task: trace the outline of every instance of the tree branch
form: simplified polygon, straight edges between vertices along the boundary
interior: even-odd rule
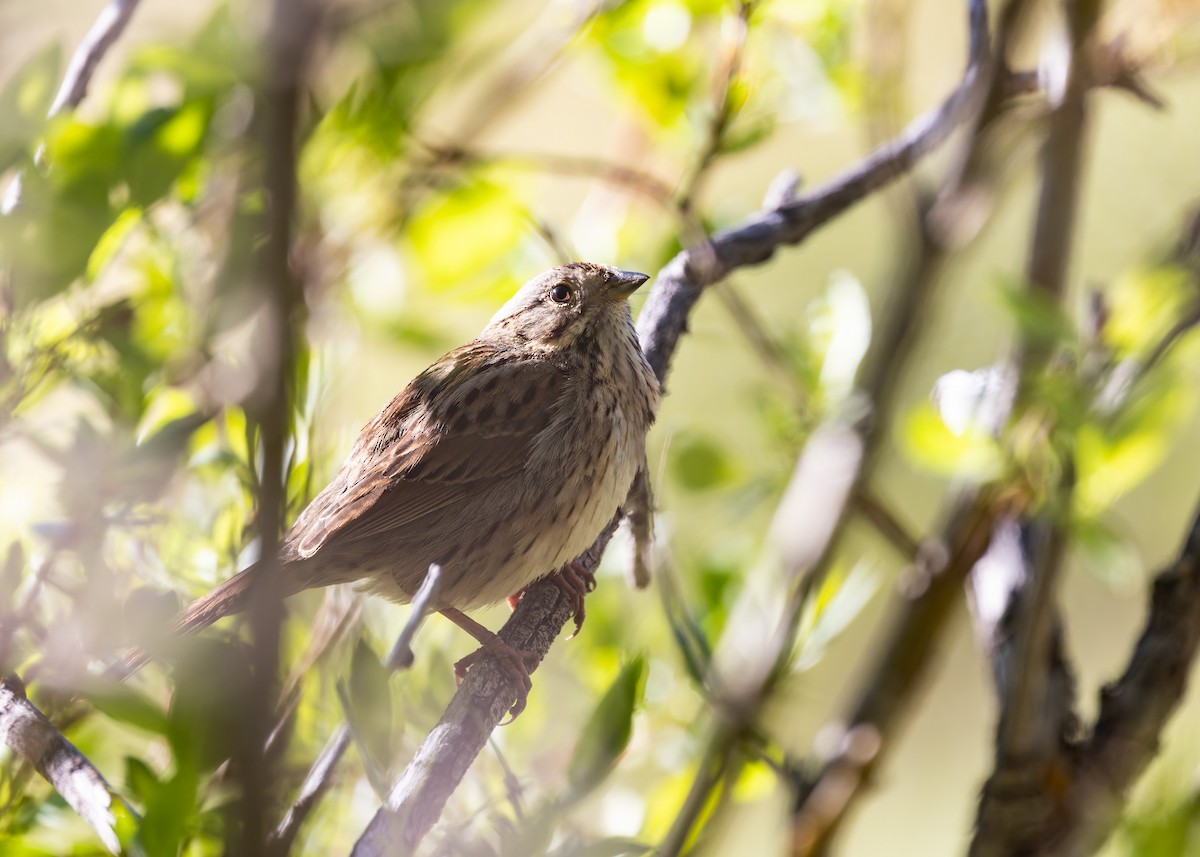
[[[1159,735],[1182,699],[1200,644],[1200,511],[1198,507],[1178,559],[1154,578],[1146,623],[1122,676],[1101,690],[1098,717],[1090,739],[1083,745],[1070,799],[1073,815],[1057,854],[1088,855],[1101,846],[1119,820],[1126,793],[1159,750]]]
[[[496,727],[515,702],[517,693],[509,678],[491,658],[484,658],[470,669],[438,724],[427,736],[381,807],[353,848],[352,857],[370,857],[411,853],[437,820],[447,800]],[[535,656],[539,665],[572,613],[572,603],[558,586],[544,579],[529,587],[499,635],[504,641]],[[617,514],[589,550],[577,560],[586,568],[594,571],[619,522]]]
[[[300,112],[308,61],[318,29],[319,9],[305,0],[276,0],[266,35],[266,63],[261,101],[263,115],[259,156],[267,202],[264,214],[265,239],[258,256],[261,278],[259,286],[263,318],[255,360],[258,381],[247,407],[259,430],[261,457],[256,521],[262,569],[249,580],[247,611],[253,644],[251,654],[254,677],[234,755],[234,769],[241,783],[239,851],[249,854],[264,853],[269,845],[269,814],[276,785],[265,749],[272,733],[278,690],[279,650],[283,611],[278,550],[286,512],[287,467],[284,453],[291,420],[298,346],[298,327],[305,303],[301,286],[291,266],[293,220],[296,212],[296,177]]]
[[[1053,508],[1019,524],[1021,545],[1028,550],[1027,572],[1010,592],[1012,646],[992,646],[992,654],[1010,661],[993,669],[1009,679],[1000,683],[1001,714],[996,734],[995,767],[983,789],[970,853],[975,857],[1017,854],[1053,839],[1063,812],[1053,793],[1057,773],[1070,767],[1069,731],[1075,726],[1073,673],[1064,654],[1062,623],[1057,604],[1058,581],[1066,542],[1063,521],[1045,519],[1070,508],[1073,478],[1068,471],[1053,492]],[[1030,290],[1051,304],[1061,303],[1066,288],[1083,166],[1083,142],[1087,125],[1087,97],[1092,84],[1088,61],[1089,41],[1102,7],[1100,0],[1064,1],[1070,49],[1059,72],[1062,76],[1061,95],[1052,108],[1042,152],[1041,183],[1027,272]],[[1056,343],[1050,340],[1025,338],[1016,355],[1019,400],[1036,405],[1034,385],[1051,359]],[[1033,413],[1026,418],[1045,422],[1054,418]]]
[[[56,790],[64,799],[95,831],[108,850],[115,855],[122,851],[115,831],[111,789],[102,776],[86,757],[82,755],[26,697],[24,687],[18,679],[9,677],[0,681],[0,736],[13,751],[28,761]]]

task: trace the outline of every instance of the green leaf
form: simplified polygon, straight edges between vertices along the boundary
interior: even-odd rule
[[[596,787],[611,771],[626,748],[631,737],[633,714],[642,697],[646,673],[646,659],[640,653],[624,667],[597,705],[583,731],[568,766],[568,782],[575,797],[581,797]]]
[[[1138,552],[1130,540],[1097,518],[1083,518],[1071,522],[1070,531],[1074,547],[1080,552],[1083,566],[1090,572],[1115,587],[1127,588],[1139,582],[1142,565]]]
[[[113,684],[82,694],[84,698],[99,711],[113,720],[135,726],[141,729],[158,734],[165,735],[167,731],[167,715],[157,704],[130,686]]]
[[[725,451],[712,440],[695,432],[681,432],[674,438],[670,448],[670,465],[672,474],[684,489],[695,492],[709,490],[729,480],[732,474],[732,469]]]
[[[435,289],[461,288],[464,284],[480,277],[515,247],[522,234],[521,219],[517,215],[517,204],[507,190],[493,183],[475,181],[457,188],[446,194],[431,197],[413,216],[407,234],[418,261],[430,286]]]
[[[124,244],[126,239],[141,222],[141,209],[131,208],[123,211],[106,231],[101,235],[88,259],[86,270],[86,278],[89,282],[95,279],[105,268]]]
[[[174,776],[162,782],[146,797],[144,813],[138,836],[147,855],[170,857],[180,853],[184,844],[191,835],[198,806],[199,788],[199,779],[194,769],[184,764],[178,768]]]
[[[1149,427],[1145,430],[1127,433],[1117,438],[1110,438],[1095,424],[1085,424],[1077,432],[1075,446],[1075,461],[1077,476],[1075,494],[1077,508],[1082,515],[1097,515],[1138,484],[1161,462],[1166,452],[1164,432],[1158,427]]]
[[[723,154],[732,154],[745,151],[766,140],[775,129],[776,119],[775,115],[768,114],[737,122],[721,137],[719,151]]]
[[[353,653],[348,688],[348,699],[355,732],[369,754],[385,770],[390,762],[395,734],[388,671],[377,654],[366,640],[360,637]]]
[[[987,434],[968,425],[958,435],[949,429],[936,409],[931,404],[922,404],[912,411],[905,422],[901,440],[904,451],[914,462],[937,474],[978,481],[984,481],[996,477],[1002,470],[1004,459],[995,441]]]
[[[183,644],[183,658],[175,670],[175,691],[168,714],[166,734],[179,771],[192,771],[195,778],[200,771],[211,770],[231,756],[236,742],[244,731],[245,701],[253,696],[251,689],[255,680],[244,646],[208,637],[188,639]]]
[[[135,757],[125,757],[125,781],[127,790],[144,805],[148,804],[154,795],[158,793],[161,787],[161,782],[158,777],[143,760]]]
[[[0,174],[13,165],[20,153],[29,151],[36,136],[40,133],[53,98],[61,64],[61,47],[56,41],[33,55],[13,74],[0,94]]]
[[[1001,287],[1000,294],[1004,305],[1013,317],[1023,337],[1030,342],[1049,345],[1070,342],[1076,338],[1075,326],[1058,301],[1048,297],[1040,291],[1032,289],[1024,284]]]

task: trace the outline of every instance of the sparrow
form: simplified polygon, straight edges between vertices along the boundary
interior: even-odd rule
[[[312,588],[361,581],[367,590],[399,603],[410,603],[433,563],[442,568],[435,608],[472,635],[484,647],[455,665],[458,678],[486,651],[496,655],[519,689],[510,717],[523,710],[530,686],[528,657],[462,612],[508,599],[513,605],[527,586],[549,574],[572,598],[577,632],[584,616],[583,595],[595,585],[593,577],[575,562],[620,508],[645,461],[645,440],[660,403],[660,386],[640,348],[627,300],[649,277],[599,264],[576,262],[547,270],[524,284],[474,340],[447,353],[409,383],[364,427],[332,481],[310,502],[284,536],[275,566],[279,591],[285,596]],[[191,634],[247,607],[249,587],[263,567],[255,563],[185,608],[174,622],[174,633]],[[122,662],[130,673],[148,659],[137,649]]]

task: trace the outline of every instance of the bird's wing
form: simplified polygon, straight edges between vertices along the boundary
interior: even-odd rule
[[[431,513],[461,503],[491,483],[519,472],[534,452],[535,439],[554,420],[556,406],[569,381],[554,365],[534,360],[502,360],[495,351],[474,344],[450,353],[419,376],[362,430],[353,451],[331,484],[306,508],[288,535],[285,546],[301,558],[310,557],[332,541],[344,545],[411,525]]]

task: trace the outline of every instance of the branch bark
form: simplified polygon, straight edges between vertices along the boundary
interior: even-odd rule
[[[1090,738],[1082,747],[1070,799],[1074,814],[1057,854],[1068,855],[1090,854],[1101,846],[1119,820],[1125,795],[1159,750],[1159,735],[1182,699],[1200,644],[1200,512],[1198,508],[1177,560],[1155,577],[1145,626],[1122,676],[1101,690],[1098,717]]]
[[[9,677],[0,682],[0,736],[13,751],[28,761],[56,790],[64,799],[95,831],[108,850],[115,855],[121,852],[121,846],[114,830],[115,820],[112,808],[112,789],[91,762],[26,698],[24,686],[15,678]]]
[[[975,857],[1022,854],[1057,837],[1064,808],[1055,798],[1055,784],[1071,764],[1070,734],[1076,725],[1073,673],[1064,653],[1062,623],[1057,602],[1058,581],[1066,542],[1063,520],[1048,519],[1048,515],[1060,515],[1070,508],[1073,479],[1068,471],[1053,493],[1053,508],[1019,524],[1022,545],[1028,550],[1027,570],[1010,593],[1012,646],[992,646],[992,654],[1008,662],[994,669],[1009,679],[999,684],[1001,712],[996,734],[994,770],[983,787],[970,854]],[[1061,4],[1067,23],[1069,51],[1063,62],[1061,96],[1052,106],[1042,153],[1040,193],[1027,270],[1030,291],[1051,304],[1060,304],[1066,289],[1082,174],[1088,95],[1092,85],[1088,46],[1102,6],[1100,0],[1074,0]],[[1043,374],[1057,344],[1051,340],[1025,339],[1018,350],[1018,400],[1033,400],[1035,380]]]

